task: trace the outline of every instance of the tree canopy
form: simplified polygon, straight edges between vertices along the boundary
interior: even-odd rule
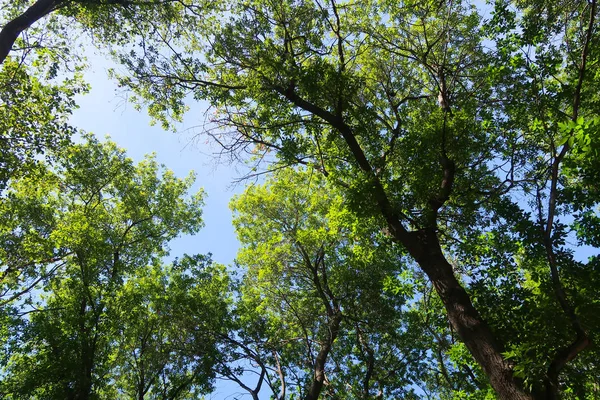
[[[599,288],[600,202],[599,28],[597,0],[498,0],[488,3],[453,0],[400,1],[242,0],[143,2],[54,2],[56,35],[78,30],[92,33],[122,66],[112,74],[164,128],[173,128],[195,100],[209,105],[203,132],[221,146],[223,152],[249,166],[248,178],[270,176],[231,201],[241,249],[234,268],[243,273],[239,278],[203,256],[187,256],[167,267],[161,260],[168,239],[200,228],[200,197],[184,200],[189,183],[166,173],[157,179],[158,166],[150,159],[135,167],[114,145],[87,138],[87,144],[69,145],[74,130],[66,125],[75,92],[86,90],[77,72],[60,84],[52,60],[63,50],[38,51],[30,63],[2,55],[2,172],[2,271],[5,356],[0,391],[16,396],[115,396],[175,398],[205,394],[215,376],[232,381],[254,398],[406,398],[593,399],[598,393]],[[9,28],[45,0],[4,9]],[[73,368],[60,371],[46,365],[57,350]],[[6,55],[16,51],[18,36],[7,47],[0,33]],[[67,20],[77,21],[76,28],[59,25]],[[40,385],[22,385],[36,375]]]
[[[185,196],[194,178],[179,179],[156,163],[151,156],[136,166],[113,142],[101,143],[88,135],[84,143],[61,149],[56,165],[30,171],[28,176],[13,180],[2,201],[2,212],[5,218],[2,228],[2,319],[7,322],[2,331],[3,380],[0,387],[3,398],[115,398],[122,394],[137,398],[188,399],[190,391],[205,392],[210,389],[217,329],[226,311],[228,278],[221,267],[213,266],[206,256],[186,256],[167,267],[160,260],[168,252],[167,241],[182,233],[197,231],[202,224],[201,216],[202,192],[190,197]]]

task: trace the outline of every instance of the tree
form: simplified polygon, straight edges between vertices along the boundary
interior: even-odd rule
[[[86,66],[85,54],[81,53],[81,32],[93,37],[95,42],[108,46],[125,42],[130,37],[140,32],[152,31],[166,16],[174,14],[177,7],[176,2],[168,1],[80,0],[37,0],[33,2],[20,0],[7,2],[0,9],[0,89],[0,190],[5,188],[7,181],[29,171],[39,161],[52,162],[48,155],[68,145],[76,129],[68,124],[68,119],[75,107],[75,95],[85,93],[89,87],[82,80],[81,72]]]
[[[133,88],[150,104],[151,115],[168,124],[170,114],[181,115],[186,93],[209,101],[215,112],[209,132],[229,151],[236,154],[246,151],[257,160],[276,157],[277,166],[305,163],[321,171],[330,183],[343,189],[346,200],[362,218],[378,218],[380,226],[420,266],[443,303],[450,323],[501,399],[557,398],[560,392],[588,396],[590,383],[575,380],[571,372],[583,369],[597,375],[596,350],[590,346],[597,334],[596,306],[586,290],[587,282],[597,281],[597,257],[587,262],[575,261],[574,246],[566,246],[572,228],[584,243],[597,243],[598,196],[589,186],[592,154],[597,154],[598,131],[597,100],[598,37],[596,1],[555,2],[529,1],[517,2],[497,1],[490,19],[484,22],[478,9],[462,1],[345,2],[248,0],[223,2],[195,21],[201,29],[179,30],[180,20],[195,18],[190,4],[181,18],[172,20],[171,30],[178,33],[164,46],[165,38],[144,37],[144,50],[120,56],[132,72],[120,82]],[[519,317],[508,322],[504,315]]]
[[[192,196],[187,195],[194,176],[180,180],[150,157],[136,165],[112,142],[101,143],[88,135],[83,143],[60,150],[57,164],[52,168],[42,166],[26,176],[12,181],[2,202],[4,220],[2,226],[2,315],[11,321],[11,327],[3,332],[2,358],[7,361],[1,375],[0,391],[4,398],[114,398],[120,390],[138,398],[180,399],[193,390],[208,391],[212,375],[210,367],[215,349],[215,338],[202,329],[217,317],[225,312],[227,279],[223,269],[211,265],[208,259],[200,256],[185,257],[168,269],[161,265],[160,258],[168,254],[167,243],[179,234],[196,232],[201,226],[202,191]],[[176,321],[188,321],[188,331],[175,330],[172,324]],[[137,380],[138,386],[131,391],[130,383]]]
[[[212,263],[208,256],[185,256],[168,267],[156,265],[151,268],[140,268],[120,291],[111,318],[116,328],[114,373],[116,389],[134,399],[154,399],[169,400],[195,398],[212,390],[211,379],[215,374],[213,367],[218,356],[216,344],[224,331],[228,310],[229,277],[223,267]]]
[[[4,24],[0,33],[0,64],[4,62],[9,53],[12,49],[20,34],[26,30],[38,21],[64,5],[69,3],[69,1],[57,0],[38,0],[12,19]],[[9,14],[13,14],[18,13],[23,6],[27,6],[26,2],[20,1],[14,3],[11,7]]]
[[[239,287],[240,293],[236,308],[235,338],[229,338],[235,361],[247,359],[257,366],[258,381],[254,389],[242,380],[240,370],[225,368],[225,375],[239,384],[256,399],[264,382],[278,399],[291,398],[314,399],[321,398],[418,398],[413,387],[429,385],[431,392],[438,393],[450,384],[427,382],[427,371],[438,366],[448,381],[455,373],[445,352],[449,351],[451,336],[440,305],[431,307],[431,288],[417,274],[412,263],[379,231],[376,221],[359,218],[344,205],[344,199],[339,190],[327,186],[318,171],[310,170],[279,170],[262,185],[253,185],[233,200],[234,222],[242,246],[236,262],[246,273]],[[455,378],[451,383],[453,390],[469,387]],[[437,350],[436,357],[429,359],[428,350]]]

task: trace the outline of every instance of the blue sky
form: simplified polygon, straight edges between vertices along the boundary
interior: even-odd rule
[[[216,162],[214,155],[219,149],[204,138],[194,136],[197,131],[192,128],[202,119],[203,104],[194,106],[195,112],[191,112],[176,133],[163,131],[159,126],[150,126],[150,120],[144,110],[138,111],[125,99],[126,93],[119,89],[114,81],[108,79],[107,70],[111,65],[104,55],[87,54],[91,67],[85,72],[85,78],[92,88],[89,94],[78,97],[77,102],[80,108],[74,112],[71,121],[76,127],[95,134],[98,138],[103,138],[107,135],[121,147],[126,149],[128,156],[139,162],[146,154],[156,153],[157,161],[175,172],[178,177],[185,177],[192,169],[198,175],[193,189],[194,193],[202,186],[206,194],[203,215],[205,226],[197,235],[178,238],[171,243],[171,256],[176,256],[186,252],[190,254],[211,252],[215,261],[227,265],[232,263],[238,247],[238,243],[231,222],[231,213],[228,207],[230,197],[243,190],[243,184],[234,184],[235,179],[242,175],[244,166],[240,165],[224,165]]]

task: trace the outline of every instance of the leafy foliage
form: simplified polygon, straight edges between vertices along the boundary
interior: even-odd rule
[[[476,379],[469,358],[448,358],[456,352],[452,344],[455,340],[441,311],[442,305],[432,297],[431,288],[404,254],[379,230],[377,221],[360,218],[346,206],[341,191],[327,186],[322,174],[311,170],[279,170],[261,186],[253,185],[232,201],[236,229],[242,246],[236,262],[247,272],[239,286],[239,300],[236,304],[236,341],[234,345],[245,358],[256,361],[265,372],[265,381],[278,397],[303,398],[345,398],[349,399],[386,397],[418,398],[416,386],[442,399],[448,391],[478,391],[468,379]],[[313,391],[321,368],[325,377],[323,388],[315,395]]]
[[[68,145],[75,129],[67,124],[67,120],[75,106],[73,96],[86,90],[78,79],[67,80],[59,85],[46,84],[30,74],[30,69],[18,63],[12,59],[8,59],[1,65],[0,76],[0,154],[1,159],[0,170],[0,189],[4,189],[9,179],[19,177],[34,169],[40,155],[58,151]]]
[[[53,168],[31,166],[39,153],[62,146],[67,135],[56,135],[73,105],[74,81],[58,87],[42,84],[10,58],[4,64],[6,86],[17,88],[2,99],[22,106],[4,108],[8,140],[23,145],[2,147],[5,185],[2,261],[5,305],[0,315],[9,371],[28,371],[23,360],[31,356],[48,393],[94,387],[99,396],[162,394],[200,373],[197,390],[208,390],[212,372],[233,380],[257,400],[264,382],[277,398],[337,398],[402,397],[534,399],[590,399],[597,395],[599,315],[597,293],[599,257],[588,250],[599,246],[598,21],[597,1],[497,0],[486,9],[467,1],[416,1],[220,0],[209,3],[191,1],[132,3],[116,9],[111,2],[64,2],[56,19],[73,18],[107,44],[128,72],[116,77],[165,129],[184,116],[191,98],[210,102],[211,112],[206,130],[228,153],[251,163],[253,173],[266,161],[276,174],[263,185],[252,187],[232,203],[242,248],[237,263],[247,272],[237,284],[233,308],[211,290],[228,291],[229,284],[222,268],[205,266],[211,278],[206,282],[159,262],[168,238],[197,229],[201,215],[180,198],[188,186],[166,174],[162,191],[151,159],[136,168],[113,149],[108,151],[128,173],[120,173],[90,145],[51,153],[67,161]],[[75,378],[48,367],[50,340],[27,349],[39,332],[50,332],[73,352],[94,348],[98,373]],[[165,305],[158,293],[168,287],[190,313],[175,312],[164,319],[154,311]],[[208,322],[202,308],[183,291],[206,293],[210,311],[223,317],[222,329]],[[123,318],[121,347],[128,351],[111,352],[112,342],[92,332],[117,332],[109,314]],[[161,361],[175,339],[187,342],[173,363]],[[52,51],[37,56],[51,78],[57,74]],[[191,257],[181,262],[201,277],[205,260]],[[194,327],[204,323],[214,332],[203,347]],[[123,364],[117,381],[107,376],[112,356]],[[180,318],[187,328],[176,334],[160,324]],[[159,387],[145,377],[173,372]],[[243,376],[247,365],[259,378],[254,387]],[[5,12],[19,16],[27,2],[17,2]],[[117,302],[142,302],[121,315]],[[23,319],[21,307],[46,306]],[[38,286],[45,297],[22,296]],[[78,335],[59,336],[79,325]],[[73,371],[87,371],[81,362]]]
[[[5,398],[115,398],[120,392],[137,398],[146,395],[156,398],[189,398],[190,393],[209,391],[219,319],[226,311],[227,276],[221,267],[212,265],[208,257],[186,256],[169,267],[162,266],[160,258],[168,253],[167,242],[179,234],[196,232],[202,224],[201,216],[202,192],[186,197],[194,178],[178,179],[149,156],[136,166],[113,142],[101,143],[88,135],[83,143],[62,150],[55,168],[40,168],[36,173],[12,182],[2,203],[6,220],[2,227],[4,269],[2,273],[3,311],[18,322],[3,338],[3,359],[7,360],[0,389]]]
[[[322,172],[355,214],[382,227],[415,260],[440,296],[451,324],[502,399],[557,398],[561,391],[584,398],[590,385],[570,378],[581,361],[592,377],[597,365],[582,361],[596,352],[591,344],[597,331],[594,300],[584,294],[585,281],[595,281],[595,262],[576,262],[573,246],[568,246],[572,229],[584,243],[594,243],[599,201],[590,183],[597,127],[597,2],[496,1],[489,17],[468,2],[408,1],[331,2],[309,1],[224,1],[225,13],[217,6],[196,22],[204,29],[192,29],[169,41],[184,53],[169,53],[164,40],[143,35],[144,46],[155,50],[123,53],[121,59],[132,71],[120,81],[135,90],[149,105],[150,114],[165,124],[181,115],[184,96],[191,91],[197,99],[209,100],[215,114],[209,132],[232,154],[249,153],[251,162],[275,158],[277,165],[306,164]],[[175,31],[183,19],[167,21]],[[193,15],[189,7],[182,15]]]

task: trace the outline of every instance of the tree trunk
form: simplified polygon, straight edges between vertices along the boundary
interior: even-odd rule
[[[414,239],[408,249],[427,276],[444,304],[450,322],[475,359],[481,366],[488,377],[492,386],[501,400],[531,400],[533,397],[524,392],[520,384],[513,376],[513,366],[502,357],[503,350],[502,345],[498,342],[487,324],[474,307],[468,294],[454,275],[452,265],[447,261],[442,252],[437,236],[434,229],[418,231],[410,234]]]
[[[89,400],[92,390],[92,378],[95,359],[96,339],[90,336],[90,330],[86,323],[86,317],[89,312],[87,308],[89,304],[85,298],[80,302],[79,319],[79,329],[78,334],[80,342],[78,365],[79,369],[76,380],[74,383],[74,400]]]
[[[92,383],[95,355],[95,344],[88,342],[89,338],[85,337],[81,343],[79,366],[79,369],[76,380],[74,383],[74,394],[73,399],[78,400],[87,400],[90,398],[92,391]]]
[[[325,367],[328,355],[330,353],[333,343],[337,337],[339,330],[342,317],[341,312],[337,311],[333,316],[330,324],[329,325],[329,336],[325,342],[321,346],[318,354],[315,360],[314,371],[314,378],[307,394],[304,400],[318,400],[321,391],[325,381]]]
[[[2,64],[11,50],[16,40],[20,34],[34,23],[50,13],[65,0],[38,0],[22,14],[10,21],[4,26],[0,32],[0,64]]]

